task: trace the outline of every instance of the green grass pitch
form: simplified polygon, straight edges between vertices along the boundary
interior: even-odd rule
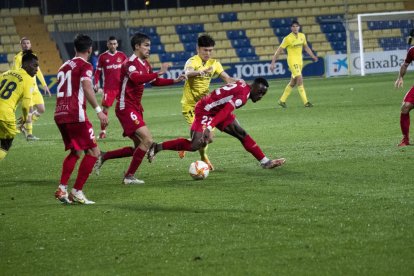
[[[60,179],[61,163],[66,155],[60,135],[53,121],[55,98],[46,98],[47,112],[34,127],[34,133],[42,140],[28,144],[21,135],[17,136],[7,158],[0,163],[0,275],[315,275],[414,275],[414,190],[413,185],[414,147],[397,148],[401,137],[399,125],[399,106],[405,92],[413,82],[412,74],[407,74],[404,89],[396,91],[393,87],[396,73],[363,77],[305,79],[305,86],[313,108],[304,108],[295,89],[288,101],[288,109],[277,107],[276,103],[288,80],[272,81],[269,93],[257,104],[250,102],[236,113],[240,123],[257,142],[268,157],[285,157],[288,163],[275,170],[262,170],[256,160],[246,152],[237,140],[217,131],[214,143],[209,146],[209,155],[216,169],[205,181],[193,181],[188,174],[189,163],[199,159],[198,153],[188,153],[185,159],[180,160],[175,152],[160,152],[153,164],[144,161],[137,176],[147,182],[141,186],[122,186],[122,175],[129,165],[129,158],[108,161],[102,168],[100,176],[91,175],[84,189],[86,195],[97,203],[91,206],[62,206],[52,197]],[[146,89],[143,100],[146,121],[156,141],[188,136],[188,128],[180,112],[181,87]],[[112,109],[110,115],[109,138],[98,143],[103,151],[133,144],[121,135],[121,129]],[[99,131],[98,120],[88,105],[96,135]]]

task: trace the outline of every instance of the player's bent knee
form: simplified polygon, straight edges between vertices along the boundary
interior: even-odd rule
[[[401,107],[401,113],[406,114],[410,112],[414,107],[414,105],[410,103],[406,102],[404,102]]]
[[[197,151],[202,148],[206,146],[208,144],[206,143],[202,143],[199,141],[192,141],[191,147],[191,151]]]

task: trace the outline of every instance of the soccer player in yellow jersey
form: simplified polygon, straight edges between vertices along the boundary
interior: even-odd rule
[[[6,156],[8,151],[12,145],[12,142],[17,132],[15,112],[16,108],[20,101],[22,101],[22,111],[23,115],[22,119],[24,123],[28,116],[32,97],[32,93],[35,88],[36,84],[33,77],[34,77],[38,70],[38,59],[30,50],[22,56],[22,67],[16,70],[10,70],[0,75],[0,160],[3,160]]]
[[[236,82],[236,80],[230,77],[224,70],[220,62],[211,58],[214,49],[215,43],[214,39],[210,36],[204,34],[199,37],[197,43],[197,55],[194,56],[187,60],[184,69],[187,79],[184,85],[183,95],[181,100],[182,108],[182,113],[190,127],[194,120],[194,109],[196,104],[201,98],[209,93],[209,86],[212,78],[218,76],[226,83]],[[201,159],[209,165],[211,171],[214,169],[207,155],[207,146],[199,150]],[[184,157],[185,152],[183,151],[179,153],[180,159]]]
[[[275,53],[272,59],[270,67],[272,71],[275,69],[275,63],[282,50],[285,49],[287,50],[287,61],[289,68],[291,72],[291,79],[289,83],[284,90],[283,94],[279,100],[279,105],[286,109],[286,101],[290,94],[294,86],[297,85],[299,93],[305,107],[312,107],[313,105],[308,101],[305,90],[303,84],[302,70],[303,64],[303,60],[302,53],[303,49],[310,55],[312,59],[316,62],[318,61],[318,57],[314,55],[312,51],[307,44],[306,38],[303,33],[299,32],[300,26],[297,21],[292,21],[291,28],[291,33],[284,38],[281,44]]]
[[[26,137],[28,141],[38,140],[38,137],[33,136],[32,131],[32,122],[38,119],[39,116],[45,112],[45,107],[43,98],[41,93],[36,85],[32,95],[32,100],[29,116],[24,126],[25,127],[19,127],[27,132]],[[14,58],[14,63],[12,69],[15,70],[19,69],[22,65],[22,57],[25,51],[31,50],[32,47],[31,42],[27,37],[23,37],[20,42],[21,48],[23,50],[16,54]],[[40,68],[34,78],[36,84],[36,76],[41,83],[46,95],[52,96],[50,92]]]

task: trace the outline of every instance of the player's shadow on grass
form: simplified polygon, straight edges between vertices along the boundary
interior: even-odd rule
[[[52,186],[53,187],[57,185],[55,180],[43,180],[23,179],[17,179],[15,180],[7,180],[7,183],[3,184],[0,184],[0,187],[4,187],[4,188],[8,187],[27,186],[50,187]]]
[[[233,212],[242,212],[244,213],[249,211],[237,209],[207,209],[199,208],[201,209],[193,208],[187,208],[176,206],[178,207],[168,207],[158,206],[138,205],[134,204],[124,205],[116,205],[118,204],[113,205],[111,204],[112,207],[124,210],[139,212],[158,212],[181,213],[202,213]]]

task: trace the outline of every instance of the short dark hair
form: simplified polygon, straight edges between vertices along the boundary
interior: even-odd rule
[[[131,45],[133,52],[135,49],[135,45],[139,45],[143,43],[143,42],[147,40],[151,41],[150,37],[147,35],[143,33],[138,33],[140,32],[136,33],[131,37]]]
[[[108,39],[108,41],[115,40],[116,40],[118,39],[114,36],[110,36]]]
[[[198,41],[198,47],[213,47],[215,46],[215,42],[213,38],[210,35],[204,34],[199,37],[197,43]]]
[[[32,50],[27,50],[23,52],[22,60],[22,64],[29,62],[31,62],[33,60],[38,60],[38,57],[34,54]]]
[[[295,24],[300,26],[299,22],[297,20],[293,20],[291,23],[291,27]]]
[[[269,87],[268,81],[265,79],[261,77],[254,79],[254,83],[258,84],[262,84],[263,85],[267,88]]]
[[[93,42],[91,38],[87,35],[83,34],[77,34],[74,40],[74,45],[77,53],[78,52],[83,53],[87,51],[90,47],[92,47]]]

